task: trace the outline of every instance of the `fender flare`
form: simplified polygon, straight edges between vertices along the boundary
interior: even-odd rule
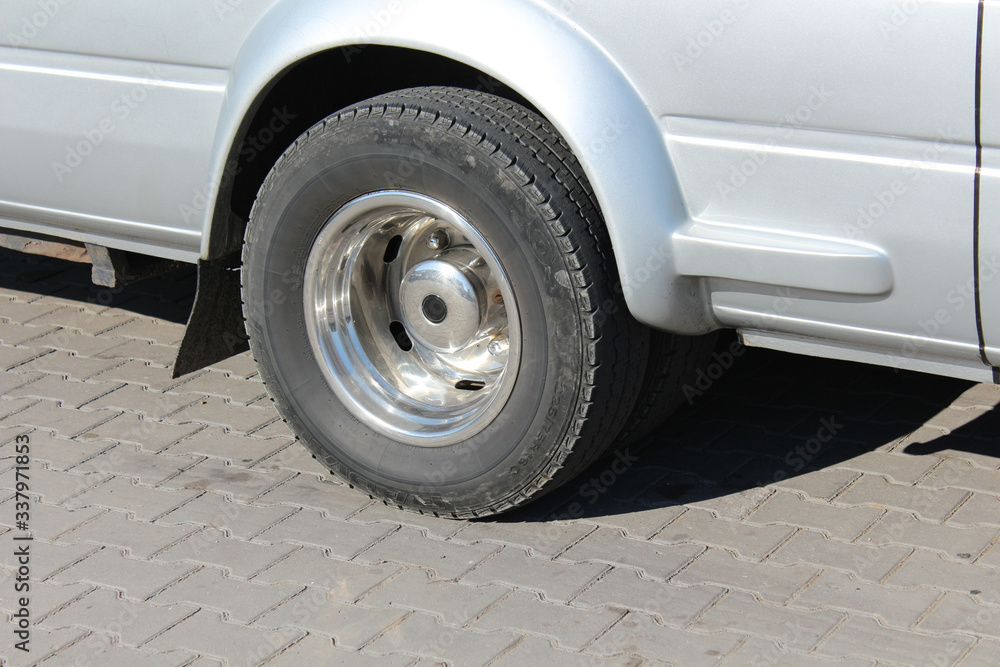
[[[228,157],[244,120],[260,94],[290,65],[322,51],[361,44],[378,44],[426,51],[462,62],[504,83],[530,101],[559,131],[576,154],[593,187],[607,223],[621,279],[621,287],[631,313],[642,323],[684,334],[700,334],[717,327],[707,312],[699,280],[678,274],[671,238],[690,219],[658,122],[628,78],[592,38],[554,9],[525,0],[493,0],[475,3],[463,0],[353,0],[349,3],[326,0],[282,0],[265,13],[245,41],[232,68],[213,148],[212,182],[221,184]],[[201,256],[207,257],[215,201],[207,207]],[[518,35],[517,48],[511,47],[511,35]]]

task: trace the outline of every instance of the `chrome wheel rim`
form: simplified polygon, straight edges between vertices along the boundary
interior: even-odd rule
[[[325,223],[310,251],[304,277],[305,322],[312,351],[328,384],[350,412],[372,429],[399,442],[428,447],[448,446],[467,439],[483,430],[501,412],[512,391],[520,362],[521,338],[517,305],[510,282],[490,244],[466,218],[444,203],[412,192],[386,191],[361,196],[344,205]]]

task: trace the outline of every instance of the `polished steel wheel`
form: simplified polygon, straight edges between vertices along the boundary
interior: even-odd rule
[[[485,428],[503,408],[514,386],[520,360],[521,340],[516,298],[498,257],[472,223],[454,209],[429,197],[405,191],[384,191],[361,196],[343,206],[326,222],[309,252],[304,281],[305,321],[312,350],[328,383],[353,415],[371,428],[399,442],[436,448],[466,440]]]

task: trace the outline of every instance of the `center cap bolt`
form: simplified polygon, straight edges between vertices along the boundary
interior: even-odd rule
[[[446,319],[448,312],[447,305],[441,297],[435,294],[431,294],[424,298],[422,305],[422,312],[425,318],[430,322],[434,324],[439,324]]]

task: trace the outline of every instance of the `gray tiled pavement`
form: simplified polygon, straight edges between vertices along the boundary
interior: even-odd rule
[[[447,521],[388,509],[332,480],[292,438],[272,408],[248,354],[175,381],[167,374],[194,286],[190,271],[113,292],[87,286],[85,268],[2,252],[0,263],[0,606],[5,614],[0,649],[8,664],[83,665],[431,665],[631,665],[1000,664],[1000,390],[992,386],[752,350],[654,437],[627,452],[628,470],[619,476],[605,460],[566,488],[519,512],[490,521]],[[31,653],[16,652],[10,614],[14,612],[14,437],[30,438],[32,507]]]

